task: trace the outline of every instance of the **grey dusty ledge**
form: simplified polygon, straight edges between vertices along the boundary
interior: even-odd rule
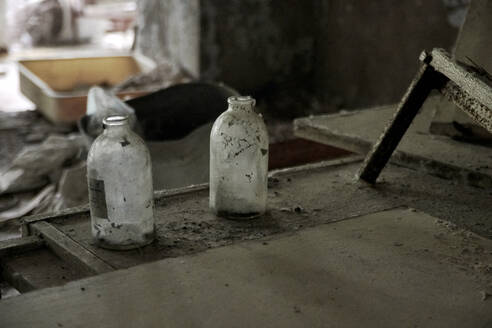
[[[411,124],[432,91],[437,90],[461,109],[488,131],[492,133],[492,90],[491,83],[492,79],[486,71],[474,65],[470,65],[451,59],[450,55],[441,49],[433,49],[430,54],[424,51],[420,55],[421,66],[400,102],[396,107],[393,115],[368,153],[357,175],[357,179],[374,184]],[[470,179],[473,183],[477,182],[476,175],[472,174]],[[452,177],[459,177],[456,171]],[[423,165],[427,167],[435,167],[435,165]],[[449,171],[448,167],[443,171]]]
[[[492,150],[488,147],[459,142],[443,136],[431,135],[426,132],[431,121],[432,109],[436,102],[440,101],[438,97],[433,97],[428,99],[398,146],[391,159],[393,163],[434,175],[474,186],[488,189],[492,188]],[[392,119],[397,105],[345,113],[315,116],[295,120],[295,134],[300,137],[342,148],[361,154],[366,154],[377,140],[387,124]]]

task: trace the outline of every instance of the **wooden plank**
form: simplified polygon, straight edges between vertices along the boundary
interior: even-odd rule
[[[169,189],[154,191],[154,199],[156,200],[177,195],[182,195],[199,191],[208,190],[210,184],[206,183],[202,183],[204,184],[199,184],[187,186],[186,187]]]
[[[457,38],[452,56],[455,59],[472,65],[471,60],[481,66],[490,73],[492,73],[492,65],[490,44],[492,41],[491,37],[492,25],[492,1],[488,0],[472,0],[468,6],[467,11],[466,18],[461,27]],[[433,129],[436,133],[441,134],[455,136],[462,138],[471,138],[483,141],[492,140],[492,135],[487,136],[480,128],[482,126],[475,126],[473,120],[466,115],[462,115],[462,112],[457,108],[451,108],[454,106],[444,106],[437,109],[436,115],[432,123]],[[462,131],[456,129],[453,122],[455,122],[471,130],[474,136],[463,135]]]
[[[442,49],[434,49],[431,53],[431,60],[430,64],[440,73],[450,80],[439,90],[446,96],[446,98],[454,103],[462,110],[470,116],[473,120],[492,133],[492,77],[486,72],[481,72],[479,67],[466,64],[452,60],[447,52]]]
[[[456,105],[463,111],[469,115],[473,120],[492,133],[492,107],[487,107],[481,103],[461,88],[453,81],[448,81],[440,90],[447,99],[451,101]]]
[[[59,218],[71,216],[78,214],[89,213],[89,207],[88,203],[83,205],[66,209],[57,212],[43,213],[24,217],[21,219],[22,227],[22,236],[30,236],[29,225],[35,222],[42,221],[49,219]],[[176,195],[190,193],[202,190],[208,189],[208,183],[204,183],[180,188],[161,190],[154,191],[154,199],[158,200],[159,199]]]
[[[369,183],[374,184],[380,173],[385,166],[415,117],[424,103],[431,91],[437,84],[440,79],[439,75],[435,73],[434,69],[427,64],[425,62],[420,68],[398,106],[393,118],[365,158],[360,170],[357,174],[358,178]]]
[[[269,177],[274,179],[277,176],[282,176],[282,174],[290,174],[297,173],[319,169],[327,168],[328,166],[333,168],[346,165],[360,162],[363,160],[363,156],[355,154],[346,157],[329,160],[316,163],[311,163],[298,166],[294,167],[284,168],[273,170],[269,172]]]
[[[26,216],[21,218],[21,222],[22,236],[27,236],[31,235],[29,228],[30,224],[34,223],[34,222],[46,220],[48,218],[59,218],[73,215],[87,212],[89,211],[89,207],[88,203],[83,205],[66,209],[57,212],[47,213],[42,213],[34,215]]]
[[[462,90],[467,93],[470,97],[475,99],[490,110],[492,110],[492,88],[490,83],[486,82],[487,78],[478,74],[472,67],[452,60],[447,52],[442,49],[433,49],[431,52],[431,60],[430,65],[437,71],[445,76],[452,81]]]
[[[41,221],[30,225],[34,232],[42,237],[50,248],[59,256],[68,262],[77,267],[84,272],[88,274],[98,274],[113,271],[114,267],[99,258],[91,252],[73,240],[48,222]]]
[[[12,255],[28,251],[42,247],[44,244],[43,240],[37,236],[27,236],[29,237],[18,238],[2,241],[0,241],[0,258],[6,256]]]
[[[46,288],[64,285],[68,282],[90,276],[77,268],[72,266],[59,257],[46,247],[44,247],[17,254],[6,256],[1,258],[1,268],[2,278],[19,291],[23,293],[38,289]]]

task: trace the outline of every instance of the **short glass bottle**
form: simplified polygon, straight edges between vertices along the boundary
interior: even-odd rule
[[[130,129],[127,116],[108,116],[103,120],[104,130],[93,143],[88,154],[87,165],[87,171],[89,191],[89,203],[90,207],[93,239],[98,246],[111,249],[129,249],[141,247],[152,242],[154,238],[153,191],[151,161],[149,152],[143,140]]]
[[[264,213],[266,209],[267,197],[268,162],[268,150],[269,146],[267,130],[262,117],[254,111],[255,99],[249,96],[228,97],[228,109],[218,117],[212,128],[210,139],[210,208],[216,215],[234,219],[244,219],[256,217]]]

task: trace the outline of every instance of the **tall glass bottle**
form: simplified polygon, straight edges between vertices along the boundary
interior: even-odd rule
[[[239,219],[255,217],[264,213],[266,209],[267,195],[268,151],[268,134],[261,115],[254,111],[255,101],[251,96],[228,97],[228,109],[218,117],[213,126],[210,139],[210,208],[216,215],[226,217]]]
[[[153,191],[150,154],[143,140],[129,128],[127,116],[110,116],[103,119],[104,131],[93,143],[88,154],[87,165],[87,171],[89,191],[89,199],[93,237],[96,243],[101,247],[112,249],[129,249],[143,246],[153,241],[154,236]]]

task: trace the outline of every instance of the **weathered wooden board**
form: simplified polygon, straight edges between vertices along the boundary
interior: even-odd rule
[[[450,55],[446,53],[443,49],[434,49],[431,53],[431,60],[430,64],[435,70],[448,78],[455,87],[450,89],[459,90],[460,97],[449,99],[455,102],[463,110],[490,132],[492,133],[492,83],[489,79],[486,72],[479,72],[479,67],[466,66],[462,64],[450,59]],[[471,65],[471,62],[466,65]]]
[[[30,237],[10,239],[5,241],[0,242],[0,257],[3,257],[13,255],[24,252],[34,249],[41,248],[44,244],[44,240],[36,236],[28,236]]]
[[[5,281],[22,293],[31,291],[37,289],[63,285],[67,282],[80,279],[88,276],[61,259],[49,248],[44,247],[35,249],[30,251],[2,257],[1,262],[2,276]]]
[[[114,270],[114,267],[100,259],[79,244],[57,228],[47,222],[37,222],[32,224],[32,228],[35,232],[36,235],[42,236],[49,248],[60,257],[84,274],[88,275],[105,273]]]

